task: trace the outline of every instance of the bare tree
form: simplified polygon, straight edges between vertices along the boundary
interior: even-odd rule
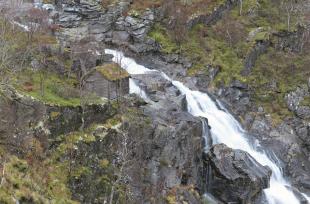
[[[285,10],[287,18],[286,17],[287,30],[290,31],[292,26],[292,20],[294,19],[297,25],[298,24],[303,24],[305,14],[304,16],[305,7],[303,3],[303,2],[297,0],[283,0],[282,3],[282,8]]]
[[[284,1],[284,6],[286,11],[287,17],[287,30],[290,31],[290,26],[292,13],[294,10],[294,6],[292,0],[287,0],[289,1]]]
[[[21,0],[11,0],[13,1],[9,1],[1,2],[0,5],[0,78],[1,82],[6,81],[6,75],[5,73],[9,71],[13,64],[16,60],[14,56],[12,45],[13,43],[11,39],[10,41],[10,36],[14,35],[14,27],[11,23],[15,16],[22,3]]]
[[[39,48],[45,43],[43,42],[39,42],[39,47],[33,40],[33,36],[35,33],[44,34],[49,34],[50,30],[49,27],[49,23],[48,14],[43,10],[37,9],[33,7],[25,7],[22,0],[11,0],[0,5],[0,72],[2,80],[8,76],[4,73],[13,72],[20,69],[24,67],[26,63],[29,63],[29,59],[33,54],[35,52],[39,52],[40,56],[43,49]],[[25,14],[26,23],[23,24],[17,21],[21,20],[18,15],[22,15],[20,13]],[[45,59],[43,59],[43,64],[45,63]],[[42,93],[43,96],[43,90]]]
[[[77,61],[78,62],[78,66],[76,68],[77,76],[79,83],[79,87],[80,103],[82,110],[82,124],[80,128],[82,130],[84,129],[85,125],[84,117],[86,108],[86,105],[93,101],[93,96],[88,93],[84,91],[87,78],[93,71],[95,67],[88,67],[87,63],[91,55],[96,55],[98,47],[97,46],[94,42],[94,39],[90,38],[85,38],[80,40],[76,39],[73,43],[71,47],[71,56],[73,61]]]
[[[42,32],[46,32],[49,28],[49,23],[48,12],[45,10],[40,9],[36,8],[31,8],[27,13],[26,18],[28,30],[27,32],[29,40],[32,41],[33,39],[34,34],[38,32],[38,33],[44,31]]]
[[[131,180],[131,179],[128,173],[130,168],[132,168],[132,166],[133,160],[131,156],[132,154],[132,149],[130,146],[132,141],[129,136],[128,132],[128,128],[126,128],[124,124],[119,128],[115,128],[118,134],[119,140],[119,149],[117,153],[117,164],[118,170],[116,170],[114,175],[116,179],[114,181],[112,184],[111,192],[110,193],[109,204],[111,204],[116,201],[115,200],[115,194],[119,185],[127,185]],[[127,200],[131,198],[131,192],[129,187],[127,193],[126,191]]]

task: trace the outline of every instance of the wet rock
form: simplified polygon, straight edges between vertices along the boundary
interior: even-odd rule
[[[135,159],[134,169],[130,170],[132,181],[138,195],[143,194],[139,201],[148,202],[152,196],[155,198],[156,203],[161,203],[160,198],[167,197],[172,189],[182,188],[183,190],[176,194],[176,200],[185,201],[193,203],[200,203],[198,193],[195,197],[191,197],[192,191],[187,190],[187,187],[193,185],[200,194],[205,191],[204,169],[202,161],[202,155],[204,142],[202,136],[202,123],[200,119],[194,117],[186,112],[186,102],[185,98],[176,88],[172,86],[171,82],[162,77],[159,71],[145,75],[136,75],[132,76],[141,88],[142,86],[150,99],[147,104],[140,108],[145,116],[151,119],[151,124],[146,124],[137,117],[137,121],[132,119],[129,123],[129,136],[135,141],[139,141],[135,147],[133,147]],[[144,177],[140,176],[143,171]],[[206,134],[208,135],[208,130],[206,130]]]
[[[300,203],[301,204],[308,204],[309,203],[308,200],[303,196],[305,195],[302,195],[300,191],[298,189],[294,188],[292,190],[295,195],[296,196]]]
[[[220,68],[216,66],[217,67],[211,67],[207,70],[209,70],[209,76],[211,81],[213,81],[218,74],[219,74],[220,70]]]
[[[165,62],[170,63],[177,63],[179,59],[179,55],[177,54],[169,54],[162,56]]]
[[[206,157],[206,162],[208,166],[209,175],[207,181],[208,179],[208,191],[217,198],[222,201],[226,203],[251,203],[252,200],[261,193],[264,188],[268,188],[269,184],[269,180],[271,175],[271,170],[267,167],[262,166],[253,158],[247,153],[241,150],[234,150],[230,148],[223,144],[217,144],[212,147]]]
[[[292,181],[293,186],[299,187],[298,188],[306,193],[309,190],[305,190],[307,185],[303,186],[302,181],[307,181],[310,179],[307,173],[310,169],[308,155],[310,144],[308,140],[308,125],[299,118],[294,118],[294,119],[285,121],[275,127],[271,125],[271,121],[267,117],[261,116],[256,116],[254,121],[252,127],[249,128],[251,134],[256,136],[260,141],[263,146],[272,151],[269,156],[275,155],[278,157],[273,159],[278,161],[280,166],[282,166],[285,170],[284,174],[289,175]]]
[[[176,103],[178,97],[174,90],[169,86],[154,86],[155,90],[151,91],[151,82],[147,87],[152,94],[158,94],[157,99],[155,102],[151,102],[141,107],[144,115],[151,119],[151,123],[146,123],[146,120],[139,118],[133,118],[129,121],[128,128],[128,133],[130,137],[135,145],[131,147],[134,153],[134,161],[129,172],[131,183],[134,187],[134,194],[141,197],[136,197],[137,201],[146,203],[152,200],[156,203],[162,203],[161,199],[168,197],[171,190],[180,188],[184,190],[177,193],[175,199],[182,200],[194,203],[200,203],[199,194],[192,198],[190,189],[186,187],[194,185],[199,192],[205,192],[204,170],[202,161],[203,141],[201,136],[202,132],[202,126],[200,120],[183,111]],[[162,88],[168,90],[168,94],[157,90],[162,90]],[[161,98],[159,94],[164,94]]]

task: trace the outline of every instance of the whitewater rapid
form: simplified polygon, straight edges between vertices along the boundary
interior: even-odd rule
[[[266,165],[270,167],[272,171],[269,188],[264,190],[268,204],[299,204],[300,202],[290,189],[291,185],[284,178],[280,167],[268,157],[266,153],[259,148],[259,142],[255,141],[253,145],[247,140],[246,133],[237,120],[223,108],[221,110],[214,101],[205,93],[191,90],[182,83],[171,79],[164,73],[156,70],[152,70],[138,64],[132,59],[124,56],[122,52],[110,49],[106,49],[105,52],[114,56],[113,61],[117,63],[131,75],[138,74],[147,74],[151,72],[159,72],[164,78],[168,80],[186,96],[188,107],[188,112],[194,116],[207,118],[209,126],[211,126],[211,135],[213,144],[222,143],[226,144],[229,148],[238,149],[248,152],[259,163],[264,166]],[[146,100],[149,100],[146,93],[137,85],[133,79],[130,79],[130,93],[136,93]],[[307,195],[302,194],[308,201],[310,204],[310,199]]]

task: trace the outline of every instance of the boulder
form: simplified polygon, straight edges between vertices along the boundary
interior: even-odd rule
[[[207,184],[208,191],[218,199],[226,203],[251,203],[261,193],[263,189],[268,188],[271,174],[271,170],[267,167],[261,165],[252,157],[248,153],[241,150],[234,150],[228,147],[224,144],[215,144],[206,155],[206,160],[208,172]]]

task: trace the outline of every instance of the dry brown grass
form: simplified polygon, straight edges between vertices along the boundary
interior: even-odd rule
[[[155,8],[161,6],[163,4],[164,0],[147,0],[149,1],[143,0],[134,0],[131,6],[132,9],[137,10],[144,10],[148,8]]]

